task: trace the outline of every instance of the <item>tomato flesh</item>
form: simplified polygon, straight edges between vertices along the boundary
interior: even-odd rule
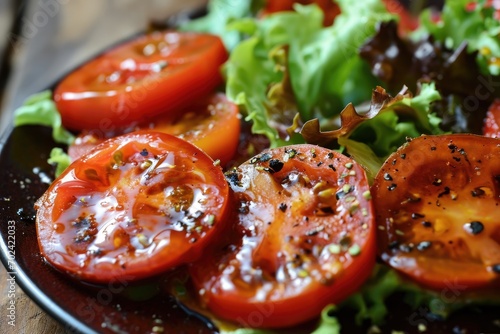
[[[82,280],[93,282],[108,282],[114,279],[131,281],[153,276],[180,264],[196,259],[208,243],[215,238],[223,227],[228,210],[228,185],[220,168],[214,166],[211,158],[194,146],[174,136],[153,132],[138,132],[114,138],[103,143],[70,165],[37,202],[37,231],[40,249],[43,255],[53,266]]]
[[[382,260],[400,272],[426,287],[437,290],[449,288],[451,283],[465,291],[500,285],[500,140],[475,135],[458,134],[438,136],[423,136],[412,140],[389,157],[376,177],[372,188],[378,228],[378,248]]]
[[[233,157],[237,149],[240,133],[240,120],[238,107],[227,99],[224,94],[216,93],[197,101],[174,116],[170,115],[159,115],[146,123],[125,129],[121,132],[128,132],[142,130],[149,130],[167,133],[177,136],[197,146],[205,152],[215,160],[219,159],[222,166],[226,165]],[[92,130],[82,132],[68,150],[71,159],[75,160],[103,141],[116,135],[115,133],[104,133]]]
[[[199,262],[190,266],[191,276],[204,304],[217,316],[251,327],[282,327],[294,325],[318,316],[326,305],[340,302],[358,289],[371,273],[375,259],[375,233],[372,207],[365,173],[361,167],[340,153],[312,145],[298,145],[268,150],[225,174],[235,195],[237,211],[231,231],[227,233],[226,240],[206,254]]]
[[[93,129],[108,131],[127,126],[135,122],[142,122],[158,114],[173,114],[193,101],[213,91],[215,87],[223,82],[219,68],[227,58],[227,52],[220,38],[212,35],[195,33],[166,31],[168,32],[156,32],[142,36],[106,52],[74,71],[61,81],[54,91],[54,100],[61,115],[63,124],[66,128],[74,130]]]

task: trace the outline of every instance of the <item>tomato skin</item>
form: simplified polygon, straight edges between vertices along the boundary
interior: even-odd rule
[[[371,202],[367,196],[368,186],[364,170],[358,165],[339,153],[320,147],[304,144],[268,150],[225,174],[235,195],[237,209],[231,231],[219,245],[215,246],[198,262],[190,265],[191,276],[204,305],[219,317],[236,322],[244,326],[270,328],[292,326],[318,316],[326,305],[340,302],[354,292],[370,276],[375,260],[376,249],[373,210]]]
[[[207,244],[213,241],[224,228],[230,208],[228,199],[229,188],[220,168],[213,165],[213,160],[192,144],[171,135],[154,132],[136,132],[108,140],[71,164],[36,203],[37,214],[36,218],[38,240],[42,255],[56,268],[81,280],[98,283],[103,283],[118,279],[122,281],[134,281],[153,276],[181,264],[195,260],[200,256]]]
[[[495,99],[491,105],[488,109],[484,122],[483,129],[483,135],[487,137],[497,138],[500,137],[500,99]]]
[[[181,108],[186,106],[196,99],[210,93],[223,81],[219,68],[227,60],[227,52],[220,38],[212,35],[195,33],[166,31],[148,34],[121,45],[102,54],[71,73],[59,83],[54,92],[54,100],[62,118],[63,125],[70,130],[97,129],[103,131],[112,131],[117,128],[128,126],[135,122],[142,122],[161,113],[174,114]]]
[[[381,259],[404,275],[425,287],[437,290],[449,289],[450,285],[459,286],[461,291],[469,291],[500,286],[500,275],[497,271],[500,263],[500,188],[499,184],[500,166],[500,140],[467,134],[437,136],[421,136],[406,144],[388,158],[374,180],[372,191],[378,229],[377,241]]]
[[[143,130],[156,131],[175,135],[197,146],[205,152],[215,160],[219,159],[222,166],[226,165],[233,157],[237,149],[240,133],[240,119],[237,105],[228,100],[223,93],[215,93],[197,101],[193,104],[180,111],[178,115],[160,115],[143,124],[130,127],[121,131],[124,133]],[[69,148],[68,153],[73,161],[106,139],[118,135],[114,133],[104,133],[96,131],[83,131]]]

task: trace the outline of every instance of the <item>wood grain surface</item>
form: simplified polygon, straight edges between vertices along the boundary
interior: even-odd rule
[[[20,334],[56,334],[65,333],[64,328],[36,305],[21,289],[18,285],[12,286],[10,276],[2,264],[0,267],[0,333],[5,334],[9,334],[13,333]],[[11,305],[12,301],[15,301],[15,314],[14,312],[15,320],[13,321],[9,317],[13,311]]]

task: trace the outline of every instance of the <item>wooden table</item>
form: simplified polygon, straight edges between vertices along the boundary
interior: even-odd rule
[[[19,286],[15,285],[15,296],[12,296],[13,288],[9,280],[10,276],[2,264],[0,266],[0,333],[5,334],[55,334],[60,334],[65,333],[64,327],[54,320],[46,313],[42,310],[23,292]],[[10,304],[11,300],[15,300],[16,311],[15,312],[15,326],[9,325],[9,312],[8,308]]]

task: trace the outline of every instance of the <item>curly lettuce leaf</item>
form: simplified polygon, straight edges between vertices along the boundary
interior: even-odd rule
[[[308,143],[329,147],[337,145],[345,146],[347,152],[367,170],[368,176],[372,178],[378,171],[386,157],[404,143],[407,137],[416,137],[422,134],[438,134],[443,132],[439,127],[440,119],[431,113],[431,104],[441,98],[433,83],[422,85],[420,94],[415,97],[405,88],[393,98],[383,88],[378,87],[373,92],[370,108],[366,113],[359,115],[352,104],[348,104],[340,115],[341,124],[339,129],[321,132],[320,120],[316,119],[306,122],[302,128],[301,133]]]
[[[481,67],[484,73],[489,73],[493,75],[500,75],[500,63],[496,60],[500,58],[500,21],[494,17],[495,9],[491,1],[481,0],[472,1],[470,0],[454,0],[452,1],[446,1],[441,13],[441,18],[437,23],[433,18],[433,14],[430,9],[424,11],[421,16],[421,28],[416,32],[417,36],[424,34],[430,34],[450,48],[455,49],[465,41],[468,45],[468,51],[473,52],[478,51],[477,60]]]
[[[231,28],[253,34],[250,38],[241,42],[233,51],[225,67],[228,97],[242,106],[248,120],[253,122],[252,132],[266,135],[270,140],[272,147],[304,141],[296,136],[290,140],[280,137],[280,131],[267,121],[276,118],[273,113],[286,113],[275,99],[270,98],[269,93],[276,84],[289,80],[289,86],[294,98],[295,108],[300,114],[301,121],[306,121],[316,116],[322,119],[336,115],[347,102],[359,103],[369,99],[370,90],[379,82],[371,73],[368,65],[359,58],[358,50],[365,40],[375,33],[377,23],[392,17],[379,0],[369,0],[361,3],[343,0],[337,1],[343,13],[336,18],[333,26],[323,27],[323,12],[315,5],[305,6],[295,5],[295,11],[275,13],[250,24],[247,19],[233,22]],[[286,69],[282,68],[283,62],[274,54],[283,47],[287,48]],[[293,124],[293,116],[289,116],[284,124],[289,125]]]
[[[52,92],[48,90],[33,95],[27,99],[22,106],[15,110],[14,115],[14,126],[31,125],[40,125],[52,127],[52,134],[53,138],[56,142],[69,145],[74,141],[74,136],[62,126],[61,117],[52,99]]]

